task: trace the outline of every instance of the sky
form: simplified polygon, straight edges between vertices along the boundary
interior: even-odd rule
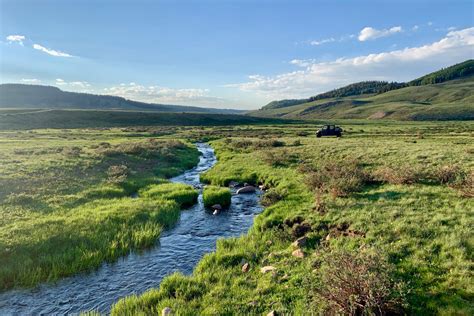
[[[220,108],[256,109],[273,100],[307,97],[355,82],[367,80],[405,81],[474,57],[474,0],[350,1],[285,1],[203,0],[199,1],[101,0],[0,0],[0,83],[16,83],[50,85],[69,91],[116,95],[143,102],[191,105]]]

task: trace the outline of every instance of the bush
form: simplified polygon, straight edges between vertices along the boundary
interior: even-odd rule
[[[205,206],[208,207],[213,206],[211,205],[219,204],[223,207],[229,207],[231,203],[231,193],[230,189],[222,187],[214,186],[207,186],[204,188],[203,195],[203,201]]]
[[[107,169],[108,181],[109,183],[118,184],[125,182],[129,173],[128,168],[126,165],[112,165]]]
[[[329,193],[334,197],[347,196],[349,193],[359,191],[366,182],[370,181],[370,177],[366,174],[361,166],[356,161],[342,161],[340,162],[327,162],[322,165],[316,170],[314,170],[310,167],[303,167],[299,169],[303,172],[307,173],[306,180],[307,185],[313,190],[318,193]]]
[[[262,197],[261,199],[261,203],[262,205],[267,207],[272,205],[281,200],[288,194],[288,191],[285,189],[274,188],[270,188]]]
[[[180,183],[164,183],[162,184],[152,185],[140,190],[139,195],[144,197],[151,198],[158,198],[162,199],[173,200],[180,205],[181,208],[185,207],[189,207],[193,205],[197,202],[198,193],[192,186]]]
[[[397,167],[389,166],[383,166],[374,171],[374,178],[375,180],[392,184],[411,184],[421,182],[425,176],[420,167],[406,166],[395,166]]]
[[[339,250],[322,255],[319,272],[319,283],[314,289],[317,306],[322,301],[327,304],[325,314],[336,315],[374,315],[401,314],[403,305],[405,293],[404,284],[393,279],[394,269],[386,260],[376,253],[365,251],[352,252]]]
[[[446,165],[448,166],[443,166],[438,169],[434,174],[434,179],[437,183],[446,184],[454,184],[466,178],[466,174],[459,166],[455,165]]]
[[[458,190],[460,192],[461,196],[468,198],[474,198],[474,171],[473,171],[469,173],[465,173],[457,179],[455,183],[452,186]]]

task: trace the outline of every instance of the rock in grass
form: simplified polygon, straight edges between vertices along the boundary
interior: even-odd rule
[[[240,186],[240,183],[235,181],[230,181],[228,186],[232,188],[235,188]]]
[[[163,316],[167,316],[171,315],[172,311],[173,310],[169,307],[164,307],[166,308],[163,308],[161,315]]]
[[[307,242],[307,238],[308,239],[306,236],[302,236],[304,237],[301,237],[296,240],[292,243],[292,246],[299,248],[305,246]]]
[[[292,252],[292,256],[299,258],[304,258],[305,256],[304,252],[300,249],[298,249]]]
[[[249,263],[245,263],[245,265],[244,263],[241,269],[242,271],[243,272],[245,273],[248,272],[250,268],[250,264]]]
[[[219,204],[215,204],[210,207],[214,210],[220,211],[222,210],[222,206]]]
[[[256,188],[252,186],[248,185],[250,186],[245,186],[241,188],[236,191],[237,194],[254,193],[256,190]]]
[[[267,316],[275,316],[278,314],[274,311],[272,311],[268,313]]]
[[[260,270],[262,273],[266,273],[276,271],[276,268],[272,266],[265,266],[260,269]]]

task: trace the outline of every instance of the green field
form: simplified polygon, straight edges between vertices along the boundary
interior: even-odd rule
[[[156,314],[168,306],[179,315],[254,314],[264,314],[274,311],[281,314],[307,314],[364,312],[370,314],[378,311],[414,314],[470,315],[473,311],[472,251],[474,243],[472,232],[474,210],[473,191],[474,148],[472,141],[474,126],[472,122],[446,123],[376,123],[347,121],[343,126],[347,133],[342,139],[329,138],[315,139],[313,125],[287,125],[241,128],[239,137],[218,128],[212,130],[216,140],[211,142],[220,162],[201,178],[215,185],[226,185],[231,181],[263,183],[269,188],[262,201],[268,207],[256,218],[254,226],[248,234],[239,238],[219,240],[216,252],[205,256],[190,277],[174,274],[163,281],[159,289],[123,299],[114,306],[112,314]],[[300,236],[306,236],[304,244],[298,247],[291,244]],[[250,265],[250,271],[242,272],[244,262]],[[273,267],[266,274],[260,270],[267,266]]]
[[[200,178],[213,186],[227,186],[231,180],[265,185],[267,189],[261,201],[266,210],[257,216],[250,232],[238,238],[218,240],[216,252],[205,255],[191,276],[174,274],[166,278],[158,289],[122,299],[113,307],[112,314],[156,314],[168,306],[177,314],[266,314],[273,310],[280,314],[369,313],[389,313],[470,315],[474,312],[473,264],[473,222],[474,122],[408,122],[339,120],[345,132],[342,138],[316,138],[314,134],[318,126],[311,124],[246,125],[202,127],[179,126],[76,129],[0,130],[0,226],[0,289],[29,286],[95,268],[105,261],[112,261],[132,250],[138,250],[154,244],[163,228],[173,225],[179,215],[179,209],[194,204],[197,192],[186,185],[168,183],[166,179],[196,164],[198,153],[191,142],[208,140],[216,151],[218,163]],[[212,198],[228,193],[212,192]],[[249,269],[242,272],[243,263],[248,263]],[[141,199],[130,197],[137,192]],[[300,237],[299,245],[292,244]]]

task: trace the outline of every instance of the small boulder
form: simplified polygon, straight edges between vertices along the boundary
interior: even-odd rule
[[[292,246],[299,248],[305,246],[307,242],[308,237],[304,236],[297,239],[297,240],[292,243]]]
[[[214,206],[213,204],[211,208],[214,210],[218,210],[218,211],[222,210],[222,206],[219,204],[215,204]]]
[[[260,269],[260,270],[262,273],[266,273],[276,271],[276,268],[272,266],[265,266]]]
[[[269,188],[265,185],[263,184],[261,185],[259,185],[259,189],[263,191],[265,191]]]
[[[304,258],[305,254],[304,253],[301,249],[298,249],[292,252],[292,256],[299,258]]]
[[[237,194],[254,193],[256,191],[255,187],[251,186],[245,186],[241,188],[236,191]]]
[[[173,310],[169,307],[166,307],[162,309],[162,316],[167,316],[171,315],[172,311]]]
[[[243,263],[242,269],[241,267],[242,272],[246,273],[247,272],[250,270],[250,265],[249,263],[245,263],[244,265]]]
[[[229,183],[229,187],[234,188],[241,186],[239,185],[241,184],[235,181],[230,181]]]
[[[274,311],[272,311],[268,313],[267,316],[277,316],[277,313]]]

